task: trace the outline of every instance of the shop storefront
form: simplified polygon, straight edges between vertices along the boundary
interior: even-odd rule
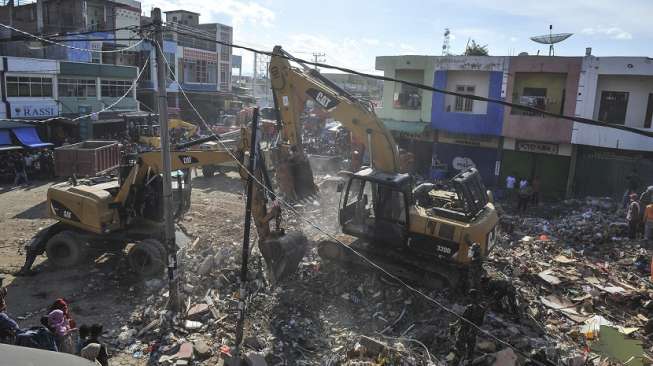
[[[576,167],[573,190],[576,196],[611,196],[620,200],[628,184],[627,179],[632,176],[638,183],[639,189],[643,190],[646,186],[653,185],[653,153],[649,152],[621,150],[578,145]]]
[[[502,187],[507,175],[513,175],[517,180],[526,179],[530,181],[535,177],[539,178],[541,185],[541,194],[544,199],[557,200],[565,198],[568,177],[571,152],[571,144],[562,144],[505,138],[503,147],[500,180]]]

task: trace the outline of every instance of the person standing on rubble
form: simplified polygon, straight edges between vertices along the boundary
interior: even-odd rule
[[[645,206],[644,211],[643,219],[644,227],[644,238],[649,242],[653,240],[653,203],[649,203],[649,204]],[[640,206],[643,204],[640,200]]]
[[[526,179],[522,179],[520,182],[520,187],[518,195],[519,195],[518,200],[518,211],[521,213],[525,213],[529,202],[533,193],[532,187],[531,187]]]
[[[506,177],[506,195],[509,202],[513,202],[515,199],[515,189],[516,179],[514,175],[515,174],[511,174]]]
[[[462,315],[463,319],[459,319],[452,325],[456,328],[455,339],[455,343],[453,351],[453,364],[458,364],[458,361],[465,359],[471,362],[473,358],[478,330],[483,324],[486,310],[484,305],[481,301],[480,292],[476,289],[470,289],[468,293],[470,302],[465,309]]]
[[[628,223],[629,233],[629,239],[636,239],[641,219],[641,208],[640,203],[638,200],[638,194],[634,193],[630,195],[630,202],[628,206],[627,212],[626,219]]]

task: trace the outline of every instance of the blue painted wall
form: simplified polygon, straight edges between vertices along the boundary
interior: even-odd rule
[[[478,134],[499,136],[501,135],[504,111],[503,106],[493,103],[487,103],[487,114],[474,114],[454,112],[446,112],[444,107],[445,99],[445,95],[441,93],[433,93],[431,114],[432,128],[442,130],[453,132],[471,134]],[[488,72],[490,76],[488,98],[501,99],[501,89],[503,73],[499,71]],[[447,81],[447,71],[436,71],[434,79],[434,88],[446,89]]]
[[[494,175],[495,166],[498,154],[496,149],[463,145],[440,143],[434,144],[433,153],[441,162],[447,164],[450,175],[449,179],[459,172],[453,168],[453,160],[456,158],[466,158],[471,160],[479,172],[485,185],[489,187],[494,185],[496,179]]]

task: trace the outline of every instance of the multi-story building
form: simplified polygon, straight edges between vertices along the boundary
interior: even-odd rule
[[[504,139],[502,148],[501,181],[508,175],[527,179],[540,178],[542,195],[548,198],[563,198],[571,192],[570,163],[572,154],[571,135],[574,122],[564,119],[551,117],[514,108],[505,108],[502,133]],[[576,98],[582,62],[582,57],[515,56],[510,58],[508,80],[506,90],[506,98],[514,103],[529,105],[550,112],[573,116],[576,106]]]
[[[132,50],[119,53],[102,53],[86,51],[81,49],[102,50],[112,50],[132,45],[139,39],[135,29],[122,29],[117,31],[113,29],[140,26],[140,2],[133,0],[41,0],[16,6],[11,1],[0,7],[0,21],[33,34],[59,34],[54,39],[76,48],[68,48],[37,41],[20,33],[4,29],[0,30],[0,39],[4,40],[0,46],[0,54],[12,56],[54,59],[84,62],[136,65],[136,53]]]
[[[230,44],[233,38],[233,29],[229,26],[216,23],[199,24],[200,14],[184,10],[178,10],[165,12],[166,21],[170,30],[166,33],[164,37],[168,44],[164,46],[164,52],[169,54],[168,60],[172,65],[178,78],[177,82],[168,81],[168,102],[170,110],[178,110],[181,117],[187,120],[200,121],[193,109],[179,91],[179,85],[187,93],[188,97],[205,119],[212,121],[217,121],[221,111],[225,109],[225,101],[231,100],[231,47],[217,44],[215,41],[219,40]]]
[[[653,132],[653,60],[645,57],[596,57],[588,54],[583,60],[576,107],[576,116],[598,120],[611,124],[630,127],[647,132]],[[638,177],[640,185],[649,185],[653,180],[653,138],[624,130],[574,122],[571,142],[576,145],[574,193],[584,195],[607,195],[618,196],[622,194],[627,186],[626,177]]]
[[[440,173],[443,168],[451,175],[470,167],[477,167],[487,186],[497,185],[500,161],[502,127],[504,110],[502,105],[476,101],[463,97],[434,93],[432,98],[431,125],[437,132],[437,142],[434,146],[434,160],[444,165],[438,167]],[[508,57],[478,56],[474,57],[454,56],[434,57],[435,67],[435,76],[433,86],[438,89],[455,91],[461,93],[497,99],[502,99],[505,95],[509,61]]]
[[[383,105],[377,113],[395,134],[400,145],[416,154],[422,165],[427,164],[430,156],[437,171],[448,170],[448,176],[469,165],[478,168],[488,186],[502,187],[507,175],[528,179],[539,178],[543,195],[551,200],[571,195],[622,195],[628,177],[637,176],[643,185],[653,181],[653,144],[650,137],[634,132],[573,121],[491,103],[478,102],[467,98],[430,92],[391,82],[384,82]],[[548,57],[544,56],[480,57],[449,56],[445,57],[411,56],[377,57],[377,68],[387,76],[434,86],[435,88],[518,103],[557,114],[582,117],[651,132],[653,123],[653,61],[647,58],[625,57],[588,57]]]
[[[1,57],[2,65],[0,72],[0,88],[2,92],[2,105],[0,109],[0,119],[43,120],[50,120],[50,140],[61,143],[64,136],[87,138],[98,137],[109,134],[124,133],[126,128],[122,119],[117,117],[117,113],[139,110],[134,85],[137,75],[137,68],[132,66],[104,65],[53,60],[10,57]],[[90,115],[71,124],[70,119]],[[68,117],[65,119],[56,119],[56,117]]]
[[[432,156],[434,137],[432,129],[428,128],[431,120],[432,93],[418,88],[399,83],[384,81],[381,108],[377,109],[377,113],[387,127],[393,134],[399,147],[415,155],[416,171],[426,175],[430,172],[431,160],[423,158]],[[407,55],[408,56],[382,56],[376,58],[376,69],[384,71],[385,76],[433,86],[435,65],[432,57]]]

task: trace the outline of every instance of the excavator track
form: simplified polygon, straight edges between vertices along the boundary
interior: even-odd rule
[[[361,257],[365,257],[394,276],[414,285],[437,289],[445,287],[456,289],[465,287],[468,272],[465,268],[444,262],[421,259],[410,253],[383,245],[377,245],[361,239],[357,239],[351,243],[340,243],[329,240],[324,240],[318,243],[318,253],[321,258],[329,263],[335,264],[348,270],[362,270],[377,269]],[[354,251],[360,254],[358,256]]]

